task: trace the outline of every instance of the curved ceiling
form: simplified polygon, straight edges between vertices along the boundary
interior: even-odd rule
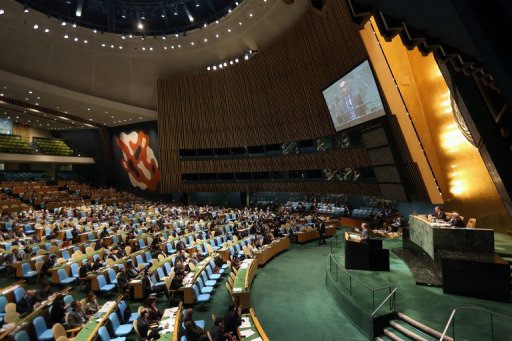
[[[38,105],[61,111],[65,108],[69,113],[101,125],[113,126],[127,124],[130,120],[148,120],[157,118],[156,109],[157,101],[156,80],[184,74],[207,72],[206,68],[244,55],[250,50],[257,52],[263,49],[297,22],[311,6],[309,0],[297,0],[292,4],[274,0],[245,0],[219,21],[183,34],[143,37],[100,32],[84,27],[67,24],[63,26],[61,21],[34,10],[24,11],[24,5],[14,0],[4,0],[0,5],[0,37],[2,49],[0,56],[0,68],[8,77],[0,77],[0,85],[5,96],[30,103],[37,101]],[[39,100],[23,95],[37,88],[45,94]]]
[[[165,1],[145,0],[55,0],[50,1],[44,0],[16,0],[25,6],[24,11],[37,10],[61,21],[105,32],[124,34],[132,33],[138,35],[170,34],[186,32],[209,24],[227,15],[240,4],[243,0],[169,0]]]

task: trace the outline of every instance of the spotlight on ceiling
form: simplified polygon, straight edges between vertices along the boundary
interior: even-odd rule
[[[190,12],[186,4],[184,4],[184,9],[190,22],[193,23],[195,19],[194,18]]]
[[[137,24],[137,28],[140,30],[143,30],[144,28],[144,26],[142,22],[140,20]]]
[[[83,4],[83,0],[78,0],[77,5],[76,11],[75,13],[76,17],[81,17],[82,15]]]

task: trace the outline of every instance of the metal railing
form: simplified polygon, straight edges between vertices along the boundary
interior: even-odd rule
[[[331,252],[330,257],[330,262],[329,266],[332,273],[332,268],[334,263],[336,270],[335,272],[336,276],[336,281],[338,281],[338,277],[339,273],[345,273],[348,277],[348,286],[349,294],[352,296],[354,288],[354,284],[357,284],[357,287],[362,287],[366,289],[371,293],[372,299],[371,310],[374,311],[376,303],[375,302],[375,296],[377,292],[385,290],[389,290],[389,295],[397,287],[390,286],[386,286],[375,288],[370,287],[360,280],[356,278],[347,270],[335,259],[333,254]]]
[[[499,313],[476,307],[460,307],[452,310],[452,312],[448,320],[439,341],[443,341],[448,334],[451,325],[451,337],[456,341],[456,335],[465,332],[460,330],[458,334],[455,325],[455,317],[462,312],[471,312],[472,316],[475,316],[475,314],[488,315],[489,319],[488,324],[489,329],[485,335],[491,340],[505,340],[504,335],[508,335],[506,339],[512,339],[512,317]],[[481,324],[485,321],[482,319],[478,319],[479,322],[478,329],[481,333],[485,331]],[[467,328],[474,327],[471,322],[469,322],[457,328]],[[500,322],[499,319],[504,320],[503,328],[499,329]],[[483,341],[483,338],[479,339]]]
[[[380,304],[372,313],[371,316],[371,329],[370,340],[374,340],[374,320],[376,316],[379,311],[384,305],[385,303],[389,301],[389,311],[394,312],[396,312],[396,292],[398,289],[396,286],[392,291]]]
[[[338,246],[338,234],[340,233],[336,233],[335,235],[330,238],[329,237],[330,243],[330,253],[332,256],[333,248],[333,247]]]

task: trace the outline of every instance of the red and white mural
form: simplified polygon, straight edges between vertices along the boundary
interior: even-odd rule
[[[126,172],[133,187],[137,187],[143,190],[149,189],[151,191],[156,191],[160,178],[160,173],[158,161],[153,150],[150,146],[150,137],[143,131],[134,131],[127,133],[122,132],[116,137],[116,141],[122,152],[123,156],[121,160],[121,165]]]

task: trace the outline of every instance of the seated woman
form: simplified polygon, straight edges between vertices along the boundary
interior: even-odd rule
[[[99,308],[99,305],[95,295],[92,293],[91,293],[87,295],[85,303],[85,309],[86,315],[90,316],[93,315],[98,312]]]

